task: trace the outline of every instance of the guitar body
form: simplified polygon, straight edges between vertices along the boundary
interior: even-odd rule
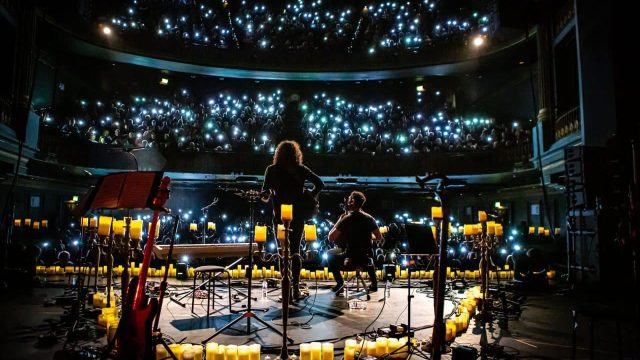
[[[154,360],[154,353],[152,335],[152,323],[158,312],[158,303],[157,299],[152,299],[143,302],[147,305],[140,309],[136,309],[128,306],[123,310],[123,314],[120,322],[119,351],[122,359],[133,360]],[[127,293],[127,304],[132,305],[139,278],[134,276],[130,283],[129,290]]]
[[[152,250],[156,237],[149,235],[145,245],[143,261],[140,270],[140,275],[132,278],[128,288],[126,301],[123,305],[122,316],[117,333],[119,342],[119,357],[124,360],[151,360],[155,359],[152,332],[153,322],[159,311],[158,300],[149,298],[146,294],[146,279],[152,255]],[[153,201],[153,213],[148,234],[155,234],[158,223],[160,209],[169,197],[168,187],[171,180],[167,177],[163,177],[158,193]]]

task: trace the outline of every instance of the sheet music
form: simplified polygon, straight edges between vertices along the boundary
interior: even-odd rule
[[[104,177],[96,194],[91,205],[91,209],[110,209],[117,208],[121,191],[127,175],[123,173],[121,174],[116,174]]]
[[[143,208],[150,207],[149,198],[152,187],[157,174],[153,172],[138,172],[127,174],[126,181],[122,190],[122,193],[118,208],[132,209],[135,208]]]

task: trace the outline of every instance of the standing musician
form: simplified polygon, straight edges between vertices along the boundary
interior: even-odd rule
[[[341,275],[340,271],[343,265],[347,265],[366,266],[371,283],[369,291],[377,291],[377,281],[375,269],[370,263],[369,259],[372,254],[372,234],[375,241],[382,241],[382,236],[374,218],[366,212],[362,211],[362,207],[366,201],[365,195],[361,192],[357,191],[353,191],[348,197],[346,207],[347,212],[343,213],[337,222],[329,232],[329,241],[338,244],[344,249],[342,253],[334,253],[329,260],[329,269],[333,274],[337,284],[331,289],[337,294],[341,294],[344,287],[344,281]]]
[[[292,271],[293,299],[300,300],[299,282],[301,265],[300,248],[304,226],[305,217],[302,210],[303,198],[305,181],[309,180],[314,186],[311,193],[315,198],[324,187],[324,183],[316,174],[303,164],[303,156],[298,142],[286,140],[279,143],[275,151],[272,164],[267,167],[264,177],[262,191],[269,190],[273,196],[273,227],[276,232],[277,224],[281,223],[281,204],[293,204],[293,218],[290,225],[290,249],[292,256]]]

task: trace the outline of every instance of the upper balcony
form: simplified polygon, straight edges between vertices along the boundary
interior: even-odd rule
[[[321,1],[271,2],[265,3],[247,0],[236,2],[205,2],[201,1],[155,2],[137,0],[132,2],[104,2],[87,7],[70,8],[47,2],[41,5],[49,31],[43,31],[44,40],[84,55],[168,70],[228,77],[303,80],[368,80],[471,72],[483,64],[497,68],[503,65],[500,59],[520,49],[525,40],[524,31],[498,27],[497,14],[488,1],[463,1],[454,6],[431,0],[400,2],[354,2],[331,5]]]

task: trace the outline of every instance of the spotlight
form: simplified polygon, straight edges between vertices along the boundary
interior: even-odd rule
[[[108,36],[112,34],[112,29],[108,26],[103,26],[102,28],[102,32],[103,34]]]
[[[483,45],[485,40],[483,39],[485,38],[479,35],[472,40],[472,44],[476,47],[479,47]]]
[[[182,257],[182,261],[186,263],[188,262],[189,258],[187,255],[185,255]]]

